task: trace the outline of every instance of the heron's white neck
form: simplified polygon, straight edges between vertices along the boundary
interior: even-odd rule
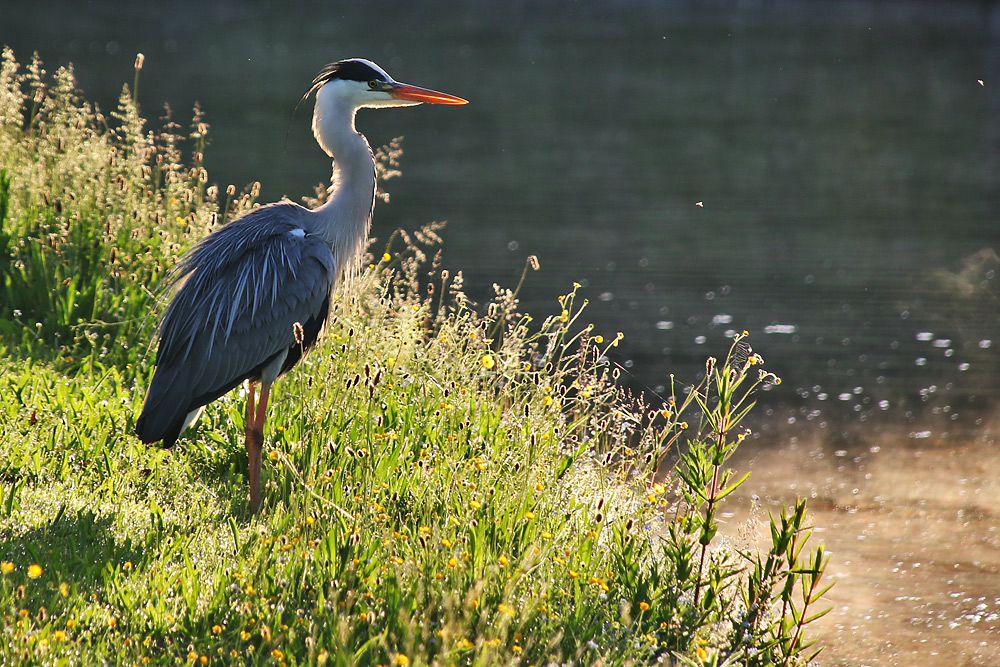
[[[375,165],[372,151],[365,137],[356,131],[354,123],[356,107],[347,100],[341,98],[326,86],[318,92],[312,126],[315,138],[326,153],[334,158],[333,173],[334,193],[323,205],[314,210],[314,232],[329,244],[343,267],[360,254],[368,238],[375,193]]]

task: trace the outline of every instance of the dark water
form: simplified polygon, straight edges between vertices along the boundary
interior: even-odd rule
[[[214,131],[207,164],[213,181],[241,186],[260,179],[265,199],[306,196],[330,169],[308,132],[309,109],[290,120],[290,110],[321,63],[358,54],[378,61],[399,79],[465,96],[472,104],[364,113],[358,123],[376,146],[404,134],[403,177],[387,184],[393,200],[376,211],[375,235],[447,218],[445,264],[464,271],[471,295],[486,297],[493,282],[513,287],[529,254],[538,256],[543,270],[530,276],[523,293],[525,309],[540,316],[558,308],[554,298],[578,282],[591,304],[586,318],[607,334],[626,333],[619,360],[641,386],[662,390],[670,373],[695,380],[707,355],[724,355],[731,332],[742,330],[784,382],[764,397],[769,422],[793,429],[839,428],[844,439],[865,422],[910,423],[909,437],[919,440],[975,432],[1000,395],[1000,280],[997,275],[1000,131],[1000,9],[983,2],[596,2],[532,3],[347,3],[183,2],[167,11],[160,3],[48,3],[44,13],[33,3],[6,14],[0,37],[23,59],[36,49],[48,64],[74,62],[86,96],[110,107],[140,50],[147,56],[138,94],[146,116],[155,118],[166,101],[182,119],[198,99]]]

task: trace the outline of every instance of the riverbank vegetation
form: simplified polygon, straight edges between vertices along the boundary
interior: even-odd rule
[[[545,664],[800,664],[815,652],[805,630],[822,608],[824,549],[809,547],[804,501],[770,518],[771,548],[765,553],[717,537],[719,507],[743,480],[725,466],[746,435],[741,423],[761,383],[777,382],[739,334],[727,357],[708,361],[702,385],[675,384],[664,403],[653,407],[622,389],[606,354],[622,337],[588,327],[578,286],[553,297],[553,313],[534,318],[519,311],[516,291],[499,287],[490,303],[471,303],[460,278],[438,268],[439,239],[434,225],[375,243],[363,273],[335,301],[327,335],[306,361],[275,387],[266,434],[264,512],[254,517],[246,511],[245,395],[238,390],[216,402],[174,450],[143,446],[131,434],[150,372],[158,284],[178,256],[203,234],[253,206],[257,192],[212,186],[202,163],[207,127],[198,110],[186,129],[169,118],[154,130],[141,118],[127,87],[115,112],[104,114],[82,99],[69,68],[48,76],[37,61],[22,67],[7,50],[0,69],[0,619],[3,664],[256,664],[292,665]]]

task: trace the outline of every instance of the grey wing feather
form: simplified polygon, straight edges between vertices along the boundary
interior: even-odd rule
[[[178,265],[174,281],[182,284],[167,309],[161,324],[155,372],[136,431],[145,442],[152,442],[172,435],[167,432],[189,411],[212,400],[260,370],[262,365],[296,344],[295,324],[324,320],[336,271],[333,253],[325,242],[306,233],[302,218],[309,211],[292,203],[268,205],[232,222],[203,239]]]

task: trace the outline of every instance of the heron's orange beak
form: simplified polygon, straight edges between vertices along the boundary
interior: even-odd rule
[[[388,92],[393,98],[437,104],[461,105],[469,103],[465,99],[448,94],[406,84],[396,83]]]

